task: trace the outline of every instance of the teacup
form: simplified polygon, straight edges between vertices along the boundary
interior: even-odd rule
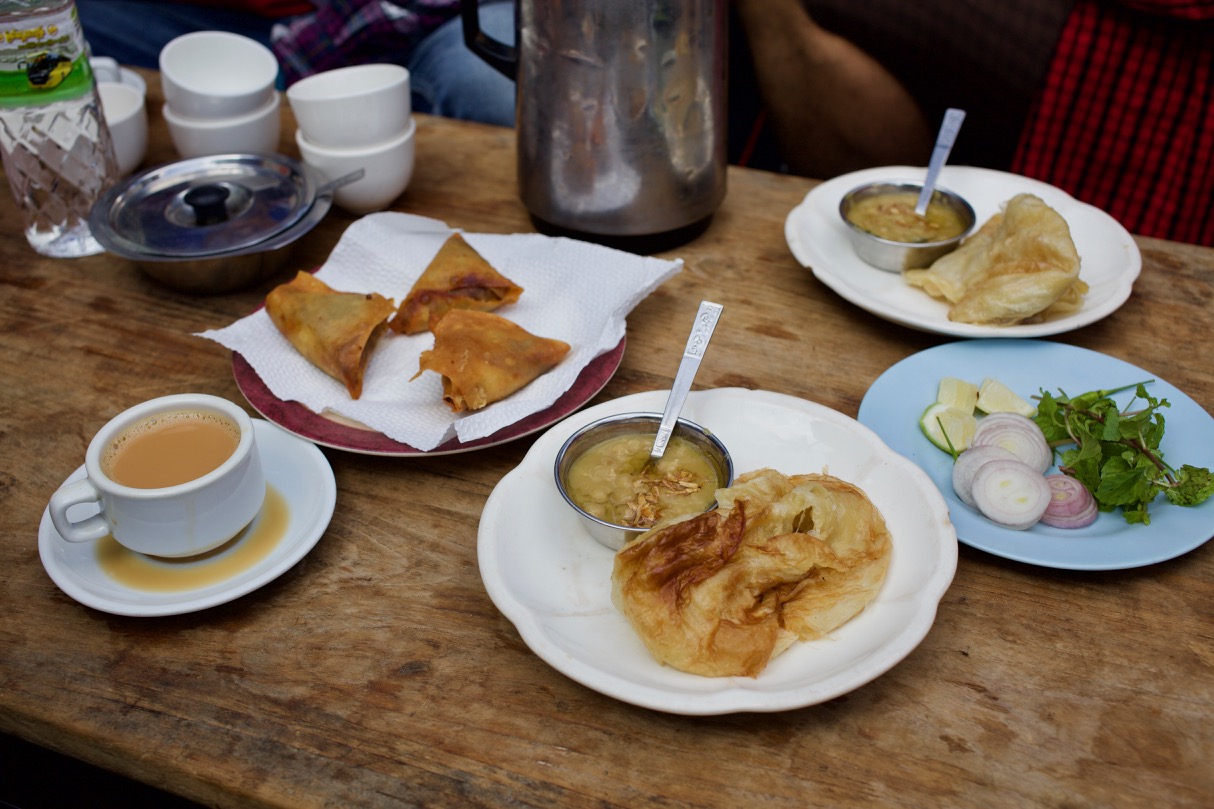
[[[340,149],[321,147],[310,142],[300,130],[296,130],[296,141],[304,162],[319,171],[329,180],[335,180],[360,168],[366,170],[363,178],[335,189],[333,200],[335,204],[354,214],[364,214],[385,209],[406,189],[411,179],[414,167],[416,122],[411,119],[406,130],[397,137],[375,146],[352,149]]]
[[[85,454],[85,478],[66,484],[52,495],[48,512],[57,531],[68,542],[92,542],[109,535],[128,549],[148,555],[172,558],[187,557],[207,552],[231,540],[256,517],[265,498],[266,482],[251,420],[244,410],[226,399],[204,394],[179,394],[157,398],[132,407],[110,420],[92,439]],[[69,515],[69,508],[93,506],[100,511],[76,522]]]
[[[113,142],[119,168],[123,175],[128,174],[140,165],[146,152],[148,128],[144,94],[136,87],[125,83],[109,82],[99,82],[97,87],[101,100],[105,119]]]
[[[141,75],[129,68],[120,66],[116,60],[110,57],[95,57],[90,57],[90,65],[93,71],[95,80],[98,84],[103,83],[120,83],[129,85],[133,87],[146,97],[147,87],[146,82]]]
[[[231,153],[272,154],[277,152],[281,131],[280,94],[274,91],[265,106],[245,115],[222,119],[196,119],[183,116],[167,104],[162,109],[175,148],[183,158],[189,158]]]
[[[162,87],[167,105],[178,115],[195,119],[221,119],[247,115],[265,106],[274,90],[279,70],[278,62],[272,51],[253,39],[225,31],[198,31],[182,35],[168,42],[158,55]]]
[[[299,127],[308,141],[322,148],[352,148],[369,147],[398,138],[407,130],[411,117],[410,74],[406,68],[393,64],[362,64],[325,71],[300,80],[287,89],[286,95]]]

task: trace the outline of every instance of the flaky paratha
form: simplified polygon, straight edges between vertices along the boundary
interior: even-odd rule
[[[948,320],[983,325],[1007,325],[1044,320],[1073,313],[1080,308],[1088,285],[1079,278],[1081,261],[1065,219],[1034,194],[1019,194],[1005,203],[1002,211],[991,218],[957,250],[936,260],[928,269],[905,271],[905,281],[951,303]]]
[[[892,540],[881,515],[861,488],[824,473],[788,476],[764,468],[740,477],[733,486],[717,491],[718,509],[658,525],[618,551],[612,572],[613,600],[657,660],[676,669],[705,676],[757,676],[769,662],[796,641],[818,639],[858,615],[876,596],[888,567]]]

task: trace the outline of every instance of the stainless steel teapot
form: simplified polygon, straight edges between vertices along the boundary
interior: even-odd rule
[[[512,47],[482,33],[477,20],[478,2],[462,2],[464,35],[467,45],[490,65],[516,81],[516,124],[520,196],[541,231],[570,232],[599,242],[640,237],[659,250],[699,235],[726,194],[728,0],[515,0],[516,44]]]

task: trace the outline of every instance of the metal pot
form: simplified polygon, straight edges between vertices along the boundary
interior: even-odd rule
[[[569,231],[594,241],[675,234],[693,237],[704,227],[725,196],[727,158],[726,103],[728,3],[724,0],[572,0],[556,3],[545,0],[516,0],[516,46],[509,46],[485,35],[479,28],[476,1],[461,3],[466,44],[484,60],[517,83],[516,124],[520,196],[541,230]]]
[[[313,169],[282,155],[229,154],[190,159],[157,167],[114,186],[97,201],[90,214],[90,227],[95,238],[108,251],[128,259],[155,280],[180,291],[202,294],[220,294],[251,286],[283,266],[293,243],[316,225],[330,209],[335,183],[328,183]]]

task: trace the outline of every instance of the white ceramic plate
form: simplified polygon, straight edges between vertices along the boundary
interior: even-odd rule
[[[587,534],[555,488],[553,465],[558,448],[577,429],[608,414],[636,411],[661,412],[667,392],[637,393],[584,410],[555,425],[536,441],[519,466],[506,475],[490,495],[481,518],[478,540],[479,571],[490,597],[538,656],[575,681],[622,701],[671,713],[705,715],[744,711],[778,711],[820,703],[857,688],[887,671],[913,650],[931,628],[939,602],[955,572],[958,545],[944,503],[932,482],[913,464],[888,449],[875,434],[848,417],[817,404],[777,393],[736,389],[691,392],[681,415],[716,433],[730,450],[738,474],[767,466],[788,474],[826,471],[863,488],[884,515],[893,538],[891,565],[877,598],[861,614],[823,640],[798,644],[777,658],[757,677],[708,678],[664,667],[653,658],[609,599],[613,553]]]
[[[94,543],[70,544],[59,535],[45,510],[39,528],[39,552],[46,572],[62,591],[80,603],[108,613],[130,616],[163,616],[193,612],[231,601],[263,586],[291,568],[313,548],[327,527],[336,503],[336,483],[328,460],[315,446],[267,422],[253,420],[268,484],[286,499],[290,518],[283,536],[268,555],[250,567],[214,585],[184,591],[154,592],[133,588],[113,579],[99,564]],[[98,511],[95,506],[77,506],[71,518],[78,520]],[[83,465],[66,480],[65,484],[84,477]],[[219,559],[214,558],[190,564],[206,565]]]
[[[1041,323],[1009,326],[985,326],[948,321],[948,305],[907,284],[899,274],[874,268],[855,255],[837,208],[844,194],[862,184],[878,180],[923,182],[926,169],[907,167],[882,167],[855,172],[832,179],[814,188],[786,219],[784,235],[797,261],[809,268],[817,278],[849,302],[887,320],[924,331],[967,337],[1031,337],[1064,333],[1104,318],[1124,304],[1141,269],[1141,254],[1129,233],[1114,218],[1050,185],[1024,177],[993,170],[961,166],[947,166],[942,170],[939,185],[964,196],[974,209],[979,226],[1000,210],[1000,205],[1019,193],[1034,193],[1065,217],[1081,259],[1080,277],[1091,286],[1082,307],[1077,313]]]
[[[991,522],[963,504],[951,489],[951,457],[933,446],[920,431],[918,421],[923,410],[935,399],[940,378],[952,376],[978,383],[986,376],[996,377],[1027,399],[1043,389],[1056,393],[1060,389],[1073,396],[1093,390],[1108,389],[1154,379],[1148,390],[1153,397],[1167,399],[1171,406],[1161,410],[1167,424],[1161,448],[1167,461],[1175,466],[1185,464],[1214,469],[1214,419],[1190,397],[1148,371],[1100,353],[1050,341],[1016,340],[978,340],[949,343],[917,353],[890,368],[873,383],[859,408],[859,420],[879,434],[895,450],[922,467],[945,495],[961,542],[1005,558],[1059,569],[1106,570],[1140,567],[1180,556],[1205,543],[1214,533],[1214,498],[1194,507],[1177,507],[1160,497],[1150,506],[1150,525],[1128,525],[1120,513],[1101,513],[1095,523],[1083,529],[1059,529],[1039,524],[1026,531],[1013,531]],[[1134,396],[1131,390],[1114,398],[1123,406]]]

